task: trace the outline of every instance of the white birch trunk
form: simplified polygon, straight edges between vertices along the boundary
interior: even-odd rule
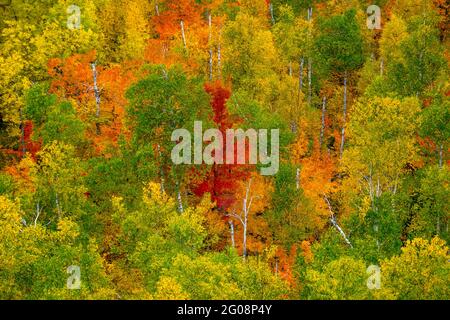
[[[380,60],[380,75],[383,76],[384,70],[384,62],[382,58]]]
[[[273,10],[273,5],[271,2],[269,5],[269,9],[271,17],[272,24],[275,24],[275,22]]]
[[[180,24],[182,37],[184,48],[187,49],[187,47],[185,33],[184,23],[182,19],[180,22]]]
[[[308,58],[308,104],[311,105],[312,93],[312,59],[310,58]]]
[[[231,240],[232,248],[235,248],[235,238],[234,225],[233,221],[230,220],[229,222],[230,228]]]
[[[303,87],[303,72],[304,62],[304,58],[302,57],[300,61],[299,79],[299,92],[301,92]]]
[[[100,124],[98,121],[100,117],[100,96],[97,81],[97,75],[96,64],[95,62],[91,64],[91,66],[93,75],[94,87],[94,91],[96,103],[96,117],[97,121],[96,126],[97,135],[100,135],[101,131],[100,128]]]
[[[184,211],[182,200],[180,186],[178,182],[177,183],[177,197],[178,211],[179,213],[183,213]]]
[[[336,220],[336,218],[332,210],[331,205],[327,197],[324,197],[324,201],[325,200],[327,204],[331,215],[330,220],[331,224],[336,228],[343,238],[346,243],[352,248],[353,248],[352,244],[351,243],[347,237],[345,233],[342,229],[338,224]]]
[[[40,207],[39,201],[36,205],[36,216],[34,221],[34,225],[36,228],[37,222],[37,221],[41,213],[42,209]]]

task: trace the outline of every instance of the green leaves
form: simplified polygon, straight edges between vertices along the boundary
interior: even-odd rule
[[[353,71],[361,67],[365,59],[363,55],[363,42],[360,30],[355,16],[356,11],[352,9],[341,15],[335,16],[319,21],[319,34],[315,41],[315,48],[318,58],[318,62],[325,71],[332,72],[341,73]]]
[[[381,267],[383,279],[383,293],[392,294],[398,299],[406,300],[425,299],[447,299],[449,295],[450,269],[448,249],[444,241],[436,237],[430,241],[419,238],[409,241],[406,246],[402,249],[402,254],[382,263]]]
[[[416,98],[406,98],[401,101],[396,99],[375,97],[368,100],[364,99],[357,103],[353,111],[349,126],[349,147],[344,154],[343,164],[353,179],[358,179],[360,184],[368,193],[371,199],[388,190],[395,193],[404,166],[417,158],[417,147],[415,143],[414,134],[418,132],[421,119],[419,118],[420,108]]]
[[[324,267],[324,271],[320,272],[313,270],[308,270],[306,277],[306,285],[307,299],[318,300],[359,300],[370,299],[372,296],[370,291],[366,284],[368,276],[366,272],[366,266],[363,261],[354,259],[349,257],[344,257],[334,260]]]
[[[85,246],[78,242],[79,229],[76,223],[68,219],[62,219],[58,222],[57,229],[53,231],[45,228],[38,220],[35,226],[31,218],[25,226],[23,218],[24,214],[19,205],[0,195],[0,227],[2,231],[0,238],[0,298],[5,299],[87,299],[91,298],[108,299],[114,297],[114,292],[107,279],[103,264],[103,260],[98,253],[98,248],[93,239]],[[80,290],[67,290],[67,280],[69,276],[66,268],[72,265],[80,266],[81,276],[81,285]]]
[[[47,114],[49,113],[56,103],[57,96],[53,95],[48,95],[49,85],[43,82],[42,84],[37,84],[30,88],[27,93],[25,101],[25,107],[24,114],[26,118],[33,121],[35,125],[41,126],[47,118]]]

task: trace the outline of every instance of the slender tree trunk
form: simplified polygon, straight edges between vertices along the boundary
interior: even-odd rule
[[[322,110],[321,124],[320,141],[320,148],[322,148],[324,138],[325,122],[326,103],[326,98],[324,95],[323,99]]]
[[[312,59],[310,58],[308,58],[308,105],[311,105],[312,93]]]
[[[297,168],[296,171],[296,190],[299,190],[300,188],[300,168]]]
[[[244,215],[243,224],[243,258],[245,261],[247,254],[247,235],[248,217],[253,198],[250,198],[250,202],[249,199],[251,183],[251,179],[250,179],[247,187],[245,199],[243,201],[243,211]]]
[[[40,208],[40,204],[41,203],[37,202],[36,207],[36,216],[34,222],[34,226],[38,225],[37,224],[37,221],[41,213],[42,209]]]
[[[271,18],[272,24],[275,24],[275,22],[273,10],[273,5],[271,2],[269,5],[269,9]]]
[[[439,151],[439,167],[442,168],[443,166],[443,144],[440,144]]]
[[[345,137],[346,118],[347,114],[347,72],[345,72],[344,81],[344,100],[343,119],[343,124],[341,134],[341,139],[340,154],[340,158],[342,158],[343,152],[344,151]]]
[[[230,220],[229,223],[230,227],[230,231],[231,237],[232,248],[235,248],[235,239],[234,224],[232,220]]]
[[[347,237],[345,233],[342,229],[338,224],[336,220],[336,218],[332,210],[331,205],[331,204],[326,196],[324,196],[324,200],[325,200],[327,204],[331,215],[330,220],[331,224],[336,228],[343,238],[346,243],[352,248],[353,248],[352,244],[351,243]]]
[[[209,49],[209,80],[212,81],[213,79],[213,51],[211,42],[212,40],[212,19],[211,14],[210,12],[208,16],[209,32],[209,44],[210,48]]]
[[[245,261],[247,254],[247,221],[247,213],[244,220],[243,233],[243,258]]]
[[[291,78],[293,74],[292,63],[293,62],[289,62],[289,75]]]
[[[383,76],[384,70],[384,61],[382,57],[380,60],[380,75]]]
[[[158,17],[159,15],[159,6],[157,1],[155,4],[155,12]]]
[[[178,211],[179,213],[183,213],[184,211],[182,200],[180,186],[179,182],[176,183],[177,189],[177,197]]]
[[[304,58],[302,57],[300,61],[299,74],[299,84],[297,94],[297,113],[300,107],[300,102],[301,94],[303,86],[303,72],[304,62]],[[296,133],[297,131],[297,121],[296,117],[291,111],[291,116],[293,120],[291,122],[291,131],[292,133]]]
[[[100,135],[101,134],[101,130],[99,121],[100,115],[100,95],[97,82],[97,75],[96,64],[95,62],[91,64],[91,66],[93,75],[94,87],[94,91],[96,102],[96,120],[97,118],[96,127],[96,131],[97,135]]]
[[[182,37],[184,48],[187,49],[187,47],[185,33],[184,23],[182,19],[180,22],[180,24]]]
[[[330,218],[330,220],[332,224],[338,231],[341,235],[346,243],[352,248],[353,248],[352,244],[351,243],[347,237],[345,233],[339,225],[337,224],[336,219],[334,216]]]
[[[299,87],[298,92],[300,93],[302,91],[303,85],[303,74],[304,62],[304,58],[302,57],[300,61],[299,78]]]
[[[249,198],[252,179],[250,177],[250,179],[247,186],[245,199],[244,197],[243,201],[243,205],[241,213],[239,215],[234,212],[225,216],[230,217],[231,217],[235,218],[239,220],[243,227],[243,238],[242,242],[243,252],[242,254],[244,262],[246,260],[247,252],[247,234],[248,218],[253,199],[253,197]],[[233,239],[234,237],[234,226],[232,229],[233,235]],[[231,228],[231,223],[230,226]]]
[[[310,7],[308,9],[308,16],[307,20],[310,21],[312,19],[312,15],[313,9],[314,8]]]

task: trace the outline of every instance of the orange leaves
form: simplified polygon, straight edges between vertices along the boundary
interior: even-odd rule
[[[102,125],[102,136],[96,136],[97,145],[106,145],[109,143],[116,145],[119,135],[123,132],[123,121],[125,114],[125,108],[127,101],[125,97],[125,93],[127,89],[135,79],[132,71],[124,71],[121,66],[115,66],[108,69],[103,69],[99,76],[98,80],[102,98],[100,109],[101,109],[100,116],[105,120],[107,125]]]
[[[321,216],[326,216],[328,213],[328,209],[324,201],[323,196],[331,193],[336,190],[337,184],[331,180],[334,174],[335,166],[335,161],[327,154],[322,154],[315,152],[311,157],[305,158],[302,162],[301,174],[300,175],[301,186],[306,196],[313,201],[316,210],[318,214],[316,218],[318,224],[322,222]]]
[[[24,127],[23,132],[24,132],[23,141],[23,146],[26,152],[29,152],[33,160],[36,160],[36,153],[40,150],[41,146],[41,142],[36,142],[32,140],[33,125],[32,121],[27,121],[24,123]]]
[[[302,254],[306,263],[311,263],[314,259],[314,255],[311,249],[311,243],[308,241],[304,240],[303,242],[302,240],[301,246]]]
[[[153,28],[158,36],[149,40],[145,52],[145,60],[157,64],[164,64],[168,67],[176,63],[181,64],[186,71],[195,74],[207,74],[207,63],[211,57],[214,65],[214,74],[216,71],[216,65],[218,64],[216,56],[217,47],[220,40],[220,31],[223,25],[225,18],[222,11],[223,1],[219,0],[208,1],[208,3],[203,3],[193,0],[167,0],[158,3],[158,14],[152,17]],[[209,14],[211,14],[211,28],[209,24]],[[209,57],[210,49],[213,56]]]
[[[255,253],[256,252],[261,253],[271,241],[271,234],[267,223],[262,214],[269,209],[271,202],[271,195],[273,191],[273,187],[271,183],[267,178],[263,177],[256,173],[252,173],[248,197],[247,196],[247,190],[250,180],[240,182],[236,191],[236,201],[234,204],[228,211],[244,216],[244,205],[247,205],[248,209],[247,242],[247,251]],[[232,218],[236,227],[236,245],[238,249],[242,249],[243,231],[242,233],[243,227],[239,220]]]
[[[31,193],[35,191],[35,182],[32,177],[32,173],[35,168],[35,163],[30,157],[26,157],[21,160],[18,164],[7,167],[3,170],[8,174],[11,175],[14,179],[19,191],[22,193]]]
[[[96,51],[92,51],[86,54],[76,54],[65,59],[50,59],[48,63],[48,72],[52,79],[50,90],[51,93],[56,93],[60,98],[72,99],[76,101],[77,110],[82,117],[82,118],[86,118],[88,114],[88,106],[94,104],[93,81],[91,67],[91,63],[95,61],[96,57]]]
[[[336,170],[336,161],[331,153],[324,148],[320,149],[318,138],[309,138],[306,132],[300,130],[298,139],[292,147],[293,162],[299,165],[300,171],[299,181],[303,196],[307,198],[311,203],[299,202],[297,209],[299,215],[301,215],[304,225],[319,231],[325,226],[329,213],[328,208],[323,197],[332,193],[336,192],[338,186],[337,182],[333,180]]]
[[[167,41],[159,39],[150,39],[145,50],[144,55],[144,61],[154,64],[164,64],[169,69],[176,61],[176,57],[173,52],[169,50],[170,41]]]
[[[276,255],[274,261],[272,261],[272,265],[274,265],[276,271],[283,279],[287,281],[293,286],[295,286],[295,279],[293,271],[297,254],[298,245],[294,244],[289,251],[282,248],[281,247],[277,248]],[[303,242],[307,242],[303,240],[302,245],[303,245]],[[302,248],[303,251],[303,246]]]
[[[125,98],[125,93],[127,89],[135,79],[134,72],[139,66],[139,64],[132,64],[128,65],[114,65],[109,68],[105,68],[101,66],[96,66],[98,77],[98,85],[100,93],[100,119],[94,120],[101,123],[101,135],[96,134],[93,124],[87,134],[89,138],[93,141],[96,151],[101,152],[110,144],[116,145],[119,134],[122,133],[125,106],[128,102]],[[92,123],[95,116],[96,108],[93,73],[91,64],[96,61],[96,52],[92,51],[86,54],[76,54],[65,59],[51,59],[48,64],[48,71],[52,79],[50,92],[57,94],[60,98],[70,100],[75,102],[78,117],[83,121]]]
[[[153,17],[153,21],[155,25],[155,29],[159,34],[161,39],[171,39],[173,35],[180,32],[180,21],[183,21],[187,25],[195,25],[200,24],[202,19],[199,7],[195,0],[167,0],[162,4],[166,9],[159,14]]]

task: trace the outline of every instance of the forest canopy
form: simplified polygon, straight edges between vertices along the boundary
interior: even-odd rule
[[[450,299],[449,166],[450,103],[449,72],[449,3],[442,0],[341,0],[239,0],[98,0],[0,1],[0,299],[136,299],[181,300],[236,299],[257,300],[280,299]],[[258,160],[276,155],[279,166],[272,176],[260,174],[267,163],[225,163],[209,162],[175,163],[171,154],[180,137],[173,138],[174,129],[192,129],[199,122],[225,136],[228,130],[268,130],[270,151],[258,149]],[[276,148],[270,141],[279,133]],[[195,155],[195,145],[185,149]],[[239,159],[237,150],[230,157]],[[212,143],[212,135],[203,141]]]

